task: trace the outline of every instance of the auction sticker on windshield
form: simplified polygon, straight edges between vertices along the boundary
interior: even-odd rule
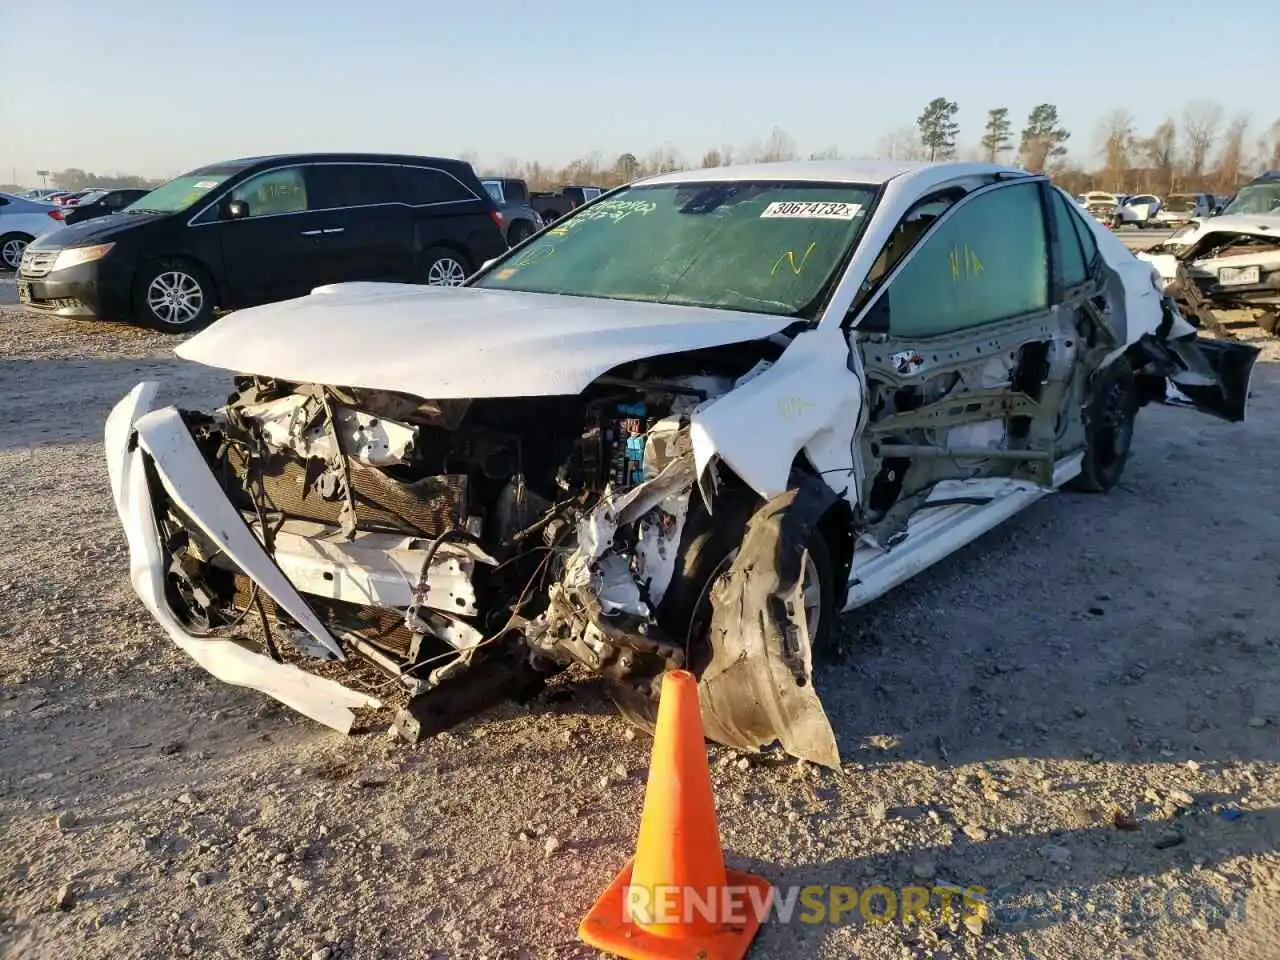
[[[759,216],[763,218],[826,219],[843,220],[852,220],[862,211],[862,205],[857,203],[835,202],[776,201],[769,204]]]

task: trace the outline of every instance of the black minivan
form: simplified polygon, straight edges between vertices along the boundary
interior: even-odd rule
[[[392,281],[454,286],[507,248],[500,212],[468,163],[459,160],[372,154],[305,154],[242,159],[212,165],[187,173],[155,189],[119,212],[50,232],[27,245],[17,276],[18,298],[28,308],[67,317],[134,321],[173,333],[190,330],[209,322],[215,309],[234,309],[306,294],[319,285],[350,281]]]

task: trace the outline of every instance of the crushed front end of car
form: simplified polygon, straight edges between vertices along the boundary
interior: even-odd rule
[[[691,433],[693,417],[781,353],[778,343],[759,341],[623,365],[576,395],[430,400],[402,393],[240,375],[226,405],[209,413],[153,405],[155,385],[142,383],[114,409],[105,431],[113,492],[130,544],[132,585],[174,642],[220,679],[262,691],[342,733],[389,720],[405,740],[429,736],[505,700],[535,695],[548,676],[576,662],[604,678],[623,712],[643,724],[654,712],[661,673],[695,660],[704,679],[707,728],[713,739],[752,750],[780,739],[787,750],[817,762],[837,764],[834,738],[813,686],[802,604],[785,602],[799,589],[792,563],[778,560],[763,586],[760,556],[744,548],[754,572],[735,566],[723,590],[694,597],[684,559],[690,539],[722,519],[715,510],[743,487],[714,463],[698,476]],[[754,505],[777,526],[778,503]],[[803,522],[803,511],[787,509],[786,531]],[[723,637],[709,647],[695,642],[694,631]]]
[[[1220,310],[1252,310],[1260,327],[1275,334],[1280,312],[1280,216],[1268,214],[1254,216],[1238,215],[1217,217],[1195,222],[1172,235],[1166,242],[1136,254],[1139,258],[1151,264],[1160,276],[1166,293],[1175,299],[1184,314],[1199,326],[1229,335],[1213,311]]]

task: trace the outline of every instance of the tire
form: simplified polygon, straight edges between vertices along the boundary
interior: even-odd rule
[[[522,242],[534,233],[534,229],[528,221],[520,220],[514,223],[510,229],[508,235],[508,242],[510,246],[514,246]]]
[[[201,328],[212,320],[215,306],[214,287],[206,271],[197,264],[186,260],[164,259],[143,267],[139,273],[134,285],[134,318],[136,322],[162,332],[178,334]]]
[[[433,247],[424,252],[422,259],[423,282],[428,285],[443,286],[458,286],[471,274],[472,270],[466,257],[452,249],[444,247]]]
[[[712,616],[711,590],[716,581],[730,569],[741,546],[747,525],[760,503],[744,495],[717,503],[714,518],[707,515],[700,502],[692,506],[668,589],[655,615],[667,636],[686,641],[686,668],[699,677],[712,656],[707,639]],[[818,626],[811,630],[810,642],[815,660],[831,650],[833,626],[840,610],[836,586],[836,569],[829,545],[820,530],[815,529],[806,545],[805,577],[817,579],[816,601],[813,607]],[[631,688],[611,683],[611,695],[624,716],[635,725],[650,732],[656,719],[656,699],[637,695]],[[806,615],[814,617],[806,600]]]
[[[11,232],[0,237],[0,270],[17,271],[23,252],[27,245],[35,238],[25,233]]]
[[[1072,489],[1083,492],[1099,493],[1109,491],[1119,483],[1128,460],[1139,403],[1136,381],[1126,360],[1120,359],[1100,373],[1085,411],[1086,446],[1080,474],[1067,484]]]

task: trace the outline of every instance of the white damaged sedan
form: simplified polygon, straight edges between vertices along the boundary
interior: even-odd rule
[[[384,710],[407,739],[432,734],[505,698],[528,696],[553,672],[578,663],[604,677],[628,717],[651,718],[663,671],[683,666],[698,675],[708,736],[747,750],[778,742],[793,755],[838,765],[836,740],[813,683],[813,662],[841,613],[865,604],[1061,486],[1105,492],[1122,477],[1139,407],[1151,402],[1185,405],[1229,421],[1243,420],[1256,348],[1201,339],[1159,288],[1152,270],[1043,177],[985,164],[799,162],[691,171],[649,178],[602,196],[524,242],[456,289],[358,282],[321,287],[306,297],[231,313],[177,349],[180,357],[235,374],[229,401],[209,413],[155,404],[156,384],[139,384],[110,414],[105,438],[113,495],[129,541],[132,586],[172,640],[218,678],[262,691],[340,732]]]

